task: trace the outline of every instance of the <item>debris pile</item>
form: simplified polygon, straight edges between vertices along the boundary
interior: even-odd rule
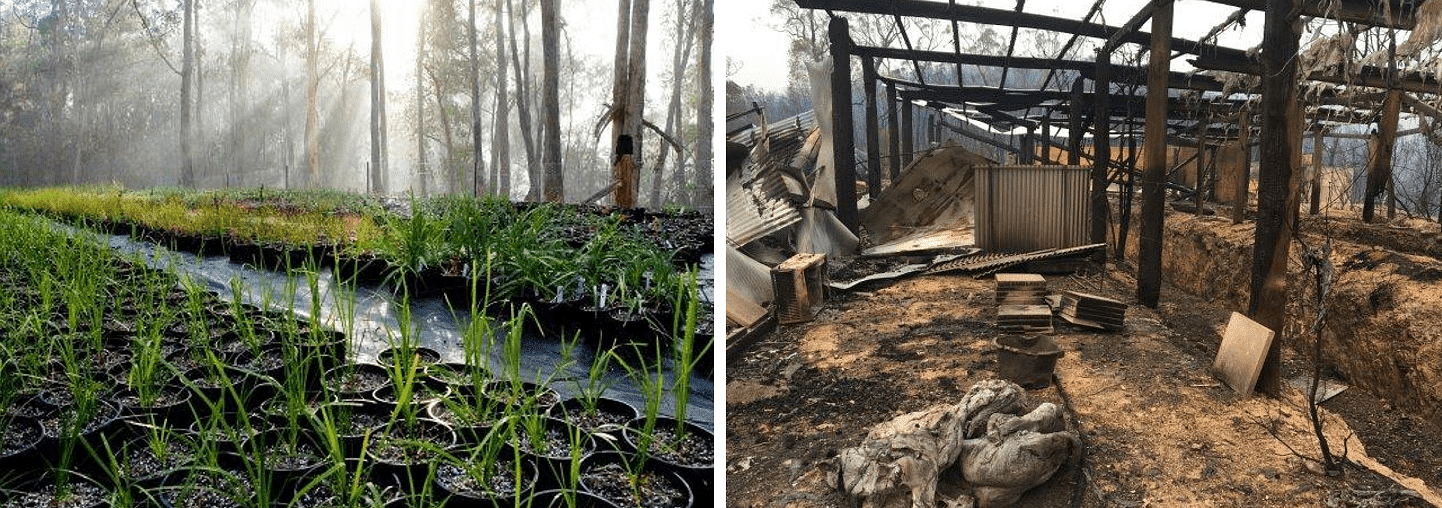
[[[988,380],[974,384],[960,402],[902,415],[871,429],[862,445],[842,450],[828,465],[827,482],[847,495],[861,498],[865,507],[905,506],[908,498],[912,508],[933,508],[936,504],[938,478],[947,468],[957,467],[973,489],[974,498],[957,500],[952,506],[1007,507],[1016,502],[1023,493],[1047,481],[1081,445],[1076,433],[1065,430],[1061,407],[1045,402],[1029,410],[1022,387],[1006,381]]]

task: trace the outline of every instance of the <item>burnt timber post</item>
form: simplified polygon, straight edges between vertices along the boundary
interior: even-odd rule
[[[1314,130],[1313,137],[1312,166],[1312,177],[1310,183],[1310,201],[1309,214],[1314,216],[1320,214],[1320,204],[1321,184],[1323,167],[1322,162],[1324,154],[1323,132],[1321,128]]]
[[[856,196],[854,130],[851,102],[850,48],[852,44],[849,34],[848,21],[842,17],[833,17],[829,23],[828,32],[833,67],[831,79],[833,130],[833,162],[836,167],[834,176],[837,198],[837,218],[854,233],[858,230],[859,221]]]
[[[1271,343],[1258,380],[1258,390],[1273,395],[1281,395],[1280,360],[1287,301],[1286,280],[1292,233],[1292,219],[1298,208],[1294,165],[1299,164],[1302,133],[1297,98],[1297,54],[1300,38],[1291,0],[1267,0],[1264,25],[1260,160],[1258,204],[1248,316],[1278,334],[1278,339]]]
[[[1043,163],[1049,165],[1054,163],[1051,156],[1052,138],[1050,119],[1050,111],[1047,111],[1041,122],[1041,159]]]
[[[1369,163],[1366,178],[1366,189],[1363,206],[1363,221],[1369,223],[1375,220],[1375,200],[1385,190],[1390,188],[1392,158],[1397,129],[1398,116],[1400,109],[1401,90],[1394,89],[1388,91],[1381,112],[1372,152],[1369,156]]]
[[[889,157],[890,167],[889,174],[893,183],[898,180],[900,171],[900,157],[899,124],[896,105],[897,97],[895,84],[888,82],[886,86],[886,101],[888,108],[889,130],[889,144],[890,152]]]
[[[1079,77],[1073,81],[1068,116],[1068,165],[1075,166],[1081,166],[1081,144],[1084,134],[1084,105],[1083,79]]]
[[[903,98],[902,107],[901,158],[903,166],[908,166],[913,162],[914,139],[913,104],[911,100]]]
[[[1167,106],[1171,37],[1174,3],[1169,0],[1160,0],[1152,16],[1150,59],[1146,104],[1146,125],[1144,131],[1145,165],[1142,186],[1142,208],[1138,260],[1138,301],[1144,306],[1157,308],[1161,286],[1162,241],[1167,171]]]
[[[1111,159],[1111,152],[1109,136],[1110,122],[1110,65],[1111,52],[1099,52],[1097,56],[1097,65],[1093,96],[1095,97],[1093,164],[1091,179],[1090,241],[1094,244],[1106,242],[1109,205],[1107,197],[1108,179],[1108,166]],[[1114,246],[1117,252],[1125,252],[1125,246]],[[1105,251],[1099,256],[1105,258]]]
[[[863,70],[863,80],[865,99],[867,158],[867,177],[868,197],[873,200],[877,198],[881,190],[881,172],[878,108],[876,102],[876,75],[874,58],[862,58]]]
[[[1198,217],[1202,217],[1204,201],[1206,160],[1206,139],[1208,123],[1206,112],[1204,110],[1197,121],[1197,145],[1196,168],[1193,175],[1194,193],[1194,203]]]
[[[1029,165],[1033,164],[1035,156],[1035,145],[1034,128],[1028,126],[1026,132],[1020,140],[1021,150],[1018,159],[1018,163],[1022,165]]]
[[[1250,112],[1244,108],[1240,112],[1238,142],[1241,148],[1242,159],[1235,183],[1235,190],[1232,217],[1234,225],[1245,221],[1250,189],[1250,178],[1251,154],[1250,135],[1251,129]]]

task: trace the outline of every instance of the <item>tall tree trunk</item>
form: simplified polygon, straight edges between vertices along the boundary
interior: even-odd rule
[[[672,92],[665,123],[664,131],[674,139],[680,139],[677,135],[681,105],[682,86],[689,57],[689,53],[694,40],[693,35],[696,17],[687,13],[686,4],[692,3],[688,0],[676,0],[676,42],[674,46],[672,66]],[[654,168],[651,192],[648,202],[652,207],[660,207],[662,203],[662,190],[664,186],[663,170],[671,147],[662,142]],[[677,173],[685,162],[684,152],[677,146]]]
[[[472,194],[478,196],[485,185],[484,176],[485,164],[482,152],[481,115],[480,103],[479,66],[478,44],[476,26],[476,13],[475,0],[469,0],[468,21],[471,92],[472,98],[471,108],[472,116],[473,169]]]
[[[371,104],[370,135],[371,139],[370,192],[376,194],[386,193],[385,176],[385,134],[386,126],[384,72],[382,49],[381,19],[376,0],[371,0],[370,5],[372,41],[370,70],[371,78]]]
[[[648,24],[649,0],[621,1],[620,17],[629,19],[618,24],[625,30],[618,30],[617,56],[618,66],[613,96],[618,98],[612,133],[614,137],[613,176],[616,186],[613,196],[614,204],[621,207],[634,207],[635,203],[642,144],[641,127],[644,116],[644,94],[646,69],[645,50]]]
[[[504,36],[505,32],[503,12],[505,4],[503,0],[496,0],[494,24],[495,31],[496,95],[496,106],[493,127],[492,143],[493,147],[493,179],[497,184],[497,192],[509,201],[509,176],[511,167],[509,153],[509,100],[506,93],[508,89],[505,55],[506,44]]]
[[[456,193],[460,187],[462,179],[459,170],[450,169],[456,165],[457,158],[452,126],[450,117],[445,106],[444,94],[441,85],[441,81],[432,74],[431,79],[434,90],[434,95],[437,106],[437,114],[441,120],[445,145],[445,158],[441,164],[447,176],[447,192]]]
[[[196,5],[191,15],[191,22],[192,27],[191,44],[193,48],[194,63],[193,78],[195,85],[195,94],[191,104],[193,109],[192,114],[194,128],[191,134],[192,138],[191,142],[193,147],[198,144],[200,148],[199,167],[194,170],[196,185],[203,185],[204,178],[209,174],[209,155],[208,144],[204,142],[206,136],[205,119],[202,106],[205,102],[204,50],[199,35],[195,31],[199,29],[199,11],[202,5]]]
[[[532,126],[529,95],[527,83],[529,69],[529,47],[527,49],[524,69],[522,65],[523,61],[517,51],[517,42],[514,18],[515,13],[511,12],[513,17],[509,27],[510,48],[512,68],[515,74],[514,82],[516,86],[517,113],[524,146],[528,179],[530,188],[535,189],[539,180],[537,177],[535,147],[531,136]],[[520,14],[520,18],[524,20],[527,14],[523,3],[523,10]],[[510,11],[513,5],[511,0],[506,0],[507,10]],[[535,191],[528,191],[527,200],[532,200],[531,196]],[[529,46],[529,36],[524,43]]]
[[[307,176],[306,187],[313,188],[320,182],[318,93],[319,82],[318,61],[317,20],[315,10],[315,0],[307,0],[306,41],[307,46],[306,65],[307,76],[306,95],[305,147],[307,167]]]
[[[695,176],[693,183],[694,187],[690,202],[694,205],[699,204],[702,190],[711,188],[713,120],[712,119],[714,90],[711,79],[711,64],[714,16],[714,0],[697,0],[702,4],[699,10],[700,19],[697,70],[699,83],[698,90],[699,103],[697,115],[698,136],[694,168]]]
[[[428,175],[425,130],[425,98],[423,74],[424,64],[428,5],[423,3],[419,17],[417,48],[416,71],[415,75],[416,83],[416,131],[417,153],[418,162],[414,176],[422,196],[428,195],[427,183],[426,179]]]
[[[543,95],[543,140],[544,194],[546,201],[559,202],[564,201],[563,179],[560,136],[559,91],[559,37],[558,0],[541,0],[543,60],[544,64],[542,89]]]
[[[183,51],[181,94],[180,141],[182,154],[180,182],[181,187],[194,187],[196,182],[192,163],[191,142],[191,86],[193,70],[193,26],[194,0],[185,0],[182,41]]]

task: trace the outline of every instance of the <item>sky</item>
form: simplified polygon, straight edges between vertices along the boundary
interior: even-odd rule
[[[761,89],[782,90],[786,87],[786,35],[776,29],[769,10],[772,0],[727,0],[724,8],[718,3],[717,23],[718,47],[732,62],[726,78],[743,85],[755,85]],[[1196,41],[1234,12],[1234,8],[1200,0],[1179,0],[1175,3],[1174,36]],[[1085,0],[1032,0],[1025,3],[1024,12],[1080,20],[1093,3]],[[1244,50],[1260,44],[1263,13],[1254,11],[1247,14],[1245,28],[1231,28],[1219,36],[1218,44]],[[1092,21],[1114,26],[1123,25],[1145,4],[1146,0],[1110,0],[1105,2],[1100,16]],[[962,0],[958,2],[1010,10],[1015,8],[1015,0]],[[1173,69],[1183,71],[1191,69],[1183,57],[1173,61]],[[1143,26],[1144,31],[1150,31],[1150,21]],[[1310,38],[1304,34],[1303,45]]]

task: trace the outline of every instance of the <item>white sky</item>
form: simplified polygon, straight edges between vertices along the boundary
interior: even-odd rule
[[[718,48],[733,61],[731,74],[726,77],[742,85],[752,84],[764,89],[781,90],[786,86],[786,35],[774,29],[769,10],[772,0],[728,0],[723,8],[718,4],[717,22]],[[1173,36],[1191,40],[1199,39],[1237,9],[1199,0],[1178,0],[1175,5]],[[1246,14],[1246,27],[1239,29],[1234,26],[1223,32],[1217,41],[1221,45],[1244,50],[1260,44],[1264,13],[1254,11]],[[1093,3],[1083,0],[1032,0],[1026,2],[1024,12],[1080,20]],[[1145,4],[1145,0],[1110,0],[1104,3],[1100,16],[1094,17],[1093,22],[1116,26],[1124,24]],[[1015,0],[961,0],[961,2],[1008,10],[1015,9]],[[1189,70],[1185,56],[1172,61],[1174,70]],[[1309,40],[1309,35],[1303,34],[1303,45]],[[1150,21],[1142,29],[1150,31]]]

